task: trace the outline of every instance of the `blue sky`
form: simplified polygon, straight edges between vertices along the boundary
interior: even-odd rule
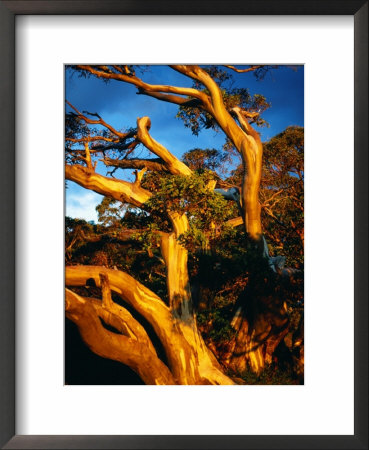
[[[223,133],[216,133],[212,130],[203,130],[198,137],[192,135],[191,131],[183,126],[183,122],[175,117],[178,110],[178,106],[141,95],[136,95],[137,89],[132,85],[116,81],[106,82],[93,77],[83,78],[66,70],[65,81],[65,91],[66,99],[81,111],[97,112],[106,122],[118,129],[124,129],[135,126],[137,117],[149,116],[152,124],[150,134],[179,158],[188,150],[195,148],[214,148],[221,149],[224,139]],[[265,142],[291,125],[304,126],[304,69],[302,65],[293,70],[287,66],[280,66],[280,68],[269,72],[263,80],[257,81],[252,73],[240,74],[232,72],[234,80],[233,87],[243,87],[248,89],[251,94],[263,94],[271,106],[262,116],[269,124],[270,128],[257,128]],[[100,195],[85,189],[68,180],[66,194],[66,215],[73,217],[97,221],[96,206],[103,199]],[[179,86],[191,86],[193,81],[165,66],[150,66],[142,75],[143,80],[153,84],[169,84]],[[103,175],[107,175],[104,166],[98,165],[98,171]],[[130,171],[123,174],[121,170],[120,175],[130,180]]]

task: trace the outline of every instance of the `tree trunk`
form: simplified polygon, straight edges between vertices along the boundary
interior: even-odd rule
[[[276,296],[262,297],[260,295],[256,298],[248,298],[245,305],[240,306],[237,314],[234,319],[233,324],[237,332],[235,337],[231,345],[231,350],[227,362],[232,370],[238,373],[242,373],[249,369],[255,373],[259,373],[264,369],[266,365],[271,364],[273,360],[273,353],[288,331],[288,318],[286,304],[280,301],[276,301]]]
[[[185,384],[189,385],[204,384],[234,384],[232,380],[223,373],[215,358],[207,348],[196,326],[196,322],[193,317],[187,322],[177,317],[163,301],[147,288],[125,273],[120,271],[103,268],[99,266],[67,266],[66,271],[66,285],[72,287],[85,286],[92,281],[98,287],[102,287],[101,280],[101,273],[109,279],[110,289],[116,293],[150,323],[164,349],[168,363],[167,368],[173,379],[172,384]],[[113,325],[117,328],[116,323],[112,323],[112,316],[128,325],[136,337],[135,345],[137,358],[132,362],[132,354],[127,355],[132,338],[129,343],[120,336],[118,340],[112,333],[104,328],[100,327],[98,335],[89,331],[92,314],[89,303],[69,294],[66,298],[66,309],[68,317],[77,325],[86,344],[95,352],[105,357],[126,363],[141,376],[146,373],[144,381],[148,381],[147,371],[144,367],[148,363],[151,368],[164,367],[162,363],[152,350],[149,354],[146,349],[148,345],[142,342],[142,338],[135,330],[139,325],[133,318],[129,319],[121,312],[121,307],[113,302],[109,305],[101,304],[105,312],[104,318],[110,321],[109,325]],[[154,384],[163,384],[163,378],[156,375],[158,371],[153,371],[153,376],[151,380]],[[102,345],[102,341],[113,344],[111,350],[107,344],[102,351],[96,344]],[[87,310],[89,314],[89,320],[83,320]],[[96,319],[92,323],[99,324]],[[170,381],[169,376],[164,377]]]

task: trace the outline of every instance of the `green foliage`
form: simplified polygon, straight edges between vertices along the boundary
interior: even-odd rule
[[[153,252],[160,244],[160,237],[158,233],[159,229],[158,225],[155,223],[149,223],[146,229],[143,231],[138,232],[131,237],[135,239],[142,244],[142,248],[148,252],[149,256],[153,256]]]
[[[114,199],[105,196],[101,202],[96,208],[98,214],[98,218],[99,222],[106,226],[115,227],[120,227],[125,213],[127,209],[127,205]]]
[[[229,155],[225,152],[214,149],[202,149],[197,148],[190,150],[183,155],[182,160],[189,168],[195,171],[199,172],[203,172],[206,170],[215,171],[219,169],[222,171],[224,163],[229,162]]]
[[[260,115],[271,106],[267,101],[265,97],[259,94],[251,95],[247,89],[243,88],[229,88],[227,89],[221,89],[224,104],[229,112],[233,107],[238,106],[249,112],[257,112],[259,115],[255,117],[254,122],[259,126],[266,126],[267,122]],[[220,131],[219,127],[214,119],[212,115],[211,115],[200,107],[188,106],[180,106],[176,117],[182,120],[186,128],[190,128],[193,134],[197,136],[202,129],[208,129],[210,128],[216,131]],[[205,94],[209,95],[209,91],[206,89],[201,89]]]
[[[211,340],[215,342],[224,341],[228,341],[235,335],[235,331],[230,324],[231,319],[230,314],[226,315],[224,310],[220,309],[213,309],[212,311],[206,310],[202,312],[197,315],[199,326],[203,328],[205,323],[209,327],[209,331],[206,337]]]
[[[304,200],[304,129],[300,127],[289,127],[265,144],[263,158],[264,170],[261,185],[260,196],[264,205],[262,212],[262,220],[268,238],[274,245],[276,251],[283,252],[287,258],[287,265],[295,265],[301,269],[303,265]],[[276,192],[280,192],[277,196]]]
[[[203,334],[206,341],[211,341],[216,344],[220,344],[225,342],[229,342],[235,334],[235,329],[231,326],[231,322],[233,314],[233,303],[231,297],[218,294],[213,299],[210,305],[210,308],[200,311],[197,316],[199,326]]]
[[[152,290],[166,302],[167,298],[165,276],[165,267],[160,254],[154,232],[155,226],[150,227],[143,233],[141,239],[139,233],[130,237],[132,238],[122,240],[119,235],[125,229],[102,225],[92,225],[83,220],[66,217],[65,221],[66,257],[66,265],[74,264],[99,265],[125,271]]]
[[[65,219],[65,253],[66,261],[70,260],[75,252],[85,245],[86,240],[87,240],[96,233],[97,227],[94,225],[82,219],[76,219],[66,216]]]
[[[205,233],[211,233],[215,234],[218,229],[223,226],[224,221],[232,216],[233,210],[229,207],[229,203],[220,195],[209,189],[208,184],[215,177],[209,170],[204,170],[202,173],[196,172],[191,176],[173,175],[164,175],[160,177],[158,189],[154,192],[152,197],[146,202],[145,208],[154,217],[160,220],[168,213],[175,212],[182,214],[187,214],[190,225],[190,231],[181,237],[181,243],[196,246],[202,246],[207,238]]]

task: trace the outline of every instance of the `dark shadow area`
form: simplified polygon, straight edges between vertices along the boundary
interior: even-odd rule
[[[118,362],[100,357],[90,351],[81,338],[77,326],[69,320],[65,318],[65,384],[70,385],[142,385],[144,384],[138,375],[128,367]]]

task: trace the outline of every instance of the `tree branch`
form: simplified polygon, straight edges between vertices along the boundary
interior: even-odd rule
[[[88,279],[93,279],[96,286],[101,287],[100,274],[103,273],[109,277],[110,289],[118,294],[140,314],[151,323],[158,335],[162,334],[162,328],[172,320],[169,309],[161,299],[149,289],[143,285],[126,273],[121,271],[103,268],[100,266],[66,266],[66,286],[85,286]]]
[[[147,170],[147,168],[145,167],[138,171],[137,169],[133,172],[135,176],[135,180],[134,184],[139,185],[140,185],[143,177]]]
[[[250,68],[244,69],[238,69],[234,66],[230,65],[224,65],[224,67],[226,67],[238,73],[245,73],[257,70],[258,69],[263,67],[263,65],[259,65],[251,66]]]
[[[88,169],[93,170],[93,168],[92,164],[90,150],[88,141],[84,143],[85,151],[85,159]]]
[[[156,92],[152,92],[141,89],[136,93],[139,95],[146,95],[166,102],[173,103],[182,106],[194,107],[199,106],[203,103],[198,99],[190,98],[186,98],[178,96],[171,94],[167,94]]]
[[[142,143],[151,151],[164,161],[170,173],[175,174],[187,175],[191,175],[192,173],[191,169],[177,158],[171,153],[162,145],[156,141],[150,136],[149,131],[151,124],[149,117],[137,118],[137,136],[138,140]]]
[[[103,268],[99,266],[67,266],[65,272],[66,286],[86,286],[88,280],[93,280],[96,286],[100,287],[100,273],[106,273],[109,278],[110,288],[119,295],[143,317],[152,325],[154,331],[162,343],[167,355],[169,365],[175,380],[185,380],[188,375],[187,368],[185,361],[187,352],[190,352],[188,345],[183,337],[182,333],[176,325],[177,319],[173,316],[169,307],[153,292],[126,273],[121,271]],[[178,354],[178,348],[183,348],[183,354]]]
[[[142,379],[147,384],[158,384],[163,385],[176,384],[170,371],[160,359],[146,346],[137,341],[120,334],[114,333],[104,328],[93,306],[85,299],[66,288],[66,316],[78,326],[82,338],[86,344],[93,352],[102,357],[112,359],[127,365],[135,371]]]
[[[86,188],[94,191],[100,194],[111,197],[119,201],[131,204],[139,207],[151,197],[151,193],[136,184],[127,182],[122,180],[117,180],[100,175],[80,165],[67,165],[65,167],[65,175],[66,179],[73,181]]]
[[[224,105],[222,93],[218,85],[206,71],[196,65],[170,65],[171,68],[185,75],[202,84],[210,92],[210,98],[208,95],[203,101],[203,109],[213,116],[213,117],[223,131],[234,144],[237,150],[241,152],[242,144],[244,140],[245,134],[240,128],[235,121]]]
[[[129,313],[127,309],[113,302],[111,303],[109,308],[104,307],[101,300],[89,297],[81,297],[90,303],[94,308],[98,316],[108,325],[116,329],[120,333],[140,342],[142,344],[146,345],[152,352],[156,354],[156,351],[144,327]]]
[[[229,219],[225,224],[232,227],[235,227],[243,224],[243,218],[241,216],[231,219]]]
[[[260,139],[259,133],[256,132],[253,128],[248,122],[247,118],[254,118],[260,114],[256,113],[247,113],[249,112],[243,110],[239,107],[235,107],[231,109],[233,113],[235,113],[242,129],[246,134],[251,136],[256,139]]]
[[[140,169],[147,168],[148,170],[161,172],[163,171],[167,172],[168,170],[164,162],[161,158],[143,159],[135,159],[137,158],[130,159],[126,159],[120,160],[106,157],[101,160],[107,166],[111,166],[120,168],[125,169]]]
[[[83,65],[77,65],[76,68],[82,70],[86,71],[100,78],[112,79],[125,82],[134,85],[142,90],[149,92],[169,93],[188,96],[203,100],[205,96],[202,92],[192,88],[178,87],[166,85],[155,85],[149,84],[134,75],[130,75],[119,73],[108,72],[101,70],[96,70],[93,66]]]

